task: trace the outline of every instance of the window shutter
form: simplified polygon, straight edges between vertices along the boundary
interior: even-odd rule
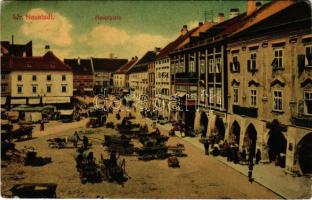
[[[312,54],[306,54],[307,62],[308,60],[308,65],[311,66],[312,64]]]
[[[240,72],[240,63],[238,62],[236,62],[237,68],[237,72]]]
[[[250,71],[251,67],[251,60],[247,60],[247,70]]]
[[[298,71],[300,75],[303,71],[305,67],[305,55],[298,55]]]

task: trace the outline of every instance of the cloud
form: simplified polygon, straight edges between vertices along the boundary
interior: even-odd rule
[[[23,17],[24,22],[21,27],[21,31],[24,35],[29,36],[35,39],[40,39],[49,44],[60,46],[67,46],[72,43],[72,39],[70,33],[72,26],[68,19],[57,12],[52,13],[53,19],[48,20],[40,19],[36,20],[32,20],[26,16],[47,16],[51,13],[49,13],[43,9],[39,8],[34,8],[27,12],[27,14]]]
[[[107,55],[111,52],[115,54],[116,56],[121,57],[130,57],[134,55],[141,56],[148,50],[152,50],[156,47],[164,47],[170,40],[163,36],[154,34],[140,33],[130,33],[125,30],[107,25],[99,25],[92,28],[90,32],[84,35],[80,36],[78,40],[83,43],[85,42],[88,45],[93,48],[93,49],[96,54]]]
[[[116,28],[111,26],[105,25],[101,25],[94,27],[91,31],[88,38],[88,44],[93,47],[95,47],[99,45],[99,44],[111,46],[119,45],[123,44],[127,41],[128,41],[130,37],[127,32],[121,29]]]
[[[134,35],[132,40],[128,42],[130,43],[129,45],[136,54],[137,55],[141,55],[145,53],[145,52],[149,50],[153,50],[156,47],[160,47],[162,48],[170,42],[169,39],[159,35],[154,35],[142,33],[140,34]]]

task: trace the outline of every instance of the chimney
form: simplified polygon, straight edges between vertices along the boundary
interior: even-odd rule
[[[258,10],[262,5],[262,3],[260,2],[256,2],[256,9]]]
[[[161,49],[162,48],[156,47],[155,46],[154,51],[157,53],[159,53]]]
[[[80,65],[81,61],[80,63],[80,58],[79,55],[77,59],[78,65]]]
[[[181,30],[181,35],[184,35],[188,32],[187,25],[183,25],[183,26]]]
[[[220,23],[224,21],[224,13],[219,13],[218,16],[218,20],[217,18],[218,23]]]
[[[256,0],[248,0],[247,3],[247,16],[251,15],[256,9]]]
[[[230,19],[239,15],[240,13],[239,14],[239,9],[237,8],[231,8],[230,11],[229,15],[229,19]]]
[[[14,43],[14,35],[12,35],[12,46]]]
[[[202,26],[203,24],[203,22],[200,22],[199,21],[198,26]]]
[[[112,53],[110,53],[109,56],[110,59],[113,59],[114,58],[114,54]]]
[[[45,53],[49,52],[50,50],[50,46],[49,45],[45,45]]]

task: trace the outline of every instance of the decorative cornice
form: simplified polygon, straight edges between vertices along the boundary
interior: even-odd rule
[[[252,80],[248,82],[248,86],[251,87],[253,85],[257,87],[261,84],[257,82],[258,81]]]

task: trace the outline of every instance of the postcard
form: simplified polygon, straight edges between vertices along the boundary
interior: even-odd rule
[[[311,199],[312,149],[312,61],[311,2],[307,0],[252,0],[162,1],[1,1],[1,197],[6,198],[46,198],[193,199]]]

